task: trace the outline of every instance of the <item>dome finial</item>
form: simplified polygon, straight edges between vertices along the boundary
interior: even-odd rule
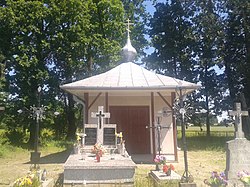
[[[133,22],[132,24],[128,18],[127,23],[127,41],[126,45],[122,48],[122,54],[125,62],[132,62],[134,59],[137,53],[135,48],[131,45],[130,36],[130,31],[131,33],[129,26],[132,25],[133,25]]]

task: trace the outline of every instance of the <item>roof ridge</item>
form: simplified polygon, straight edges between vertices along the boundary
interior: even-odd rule
[[[148,86],[149,86],[148,80],[147,79],[144,73],[144,70],[147,70],[148,72],[148,70],[140,66],[138,67],[140,67],[145,80]]]

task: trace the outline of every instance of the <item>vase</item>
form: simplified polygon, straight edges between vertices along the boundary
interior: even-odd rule
[[[169,168],[166,173],[167,176],[171,176],[171,168]]]
[[[96,161],[99,162],[100,162],[100,155],[98,154],[96,154]]]
[[[163,165],[162,164],[158,164],[159,170],[157,171],[163,171]]]

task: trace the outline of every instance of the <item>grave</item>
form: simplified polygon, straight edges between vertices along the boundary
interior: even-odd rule
[[[163,184],[167,184],[171,182],[171,184],[178,184],[181,179],[181,176],[174,171],[171,171],[171,175],[169,176],[168,176],[164,173],[162,172],[164,171],[160,171],[152,170],[149,174],[149,176],[153,179],[154,183],[158,185]]]
[[[230,115],[235,117],[235,130],[236,128],[235,135],[235,139],[227,142],[226,145],[226,176],[228,180],[229,186],[234,186],[234,185],[238,186],[243,184],[242,183],[239,179],[237,175],[237,173],[244,170],[246,171],[250,171],[250,141],[247,140],[244,136],[244,134],[242,130],[242,116],[248,116],[248,111],[243,111],[241,110],[241,106],[240,102],[235,104],[236,111],[230,111],[229,114]]]
[[[93,113],[90,115],[94,118],[98,118],[97,124],[85,124],[84,127],[84,145],[80,145],[80,151],[75,154],[71,154],[68,158],[64,165],[64,185],[79,184],[89,184],[91,185],[96,184],[100,185],[115,184],[129,185],[133,185],[136,165],[126,151],[117,150],[116,124],[103,124],[103,118],[109,118],[111,114],[103,112],[103,107],[98,106],[98,113]],[[96,143],[103,146],[107,152],[100,157],[100,162],[97,162],[96,158],[96,154],[92,152],[93,148]],[[115,154],[119,152],[124,154]],[[118,146],[124,148],[125,150],[124,146]]]

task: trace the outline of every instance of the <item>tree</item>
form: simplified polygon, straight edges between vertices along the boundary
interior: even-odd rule
[[[228,84],[230,95],[231,103],[240,99],[237,98],[241,98],[242,94],[244,94],[246,98],[243,104],[249,106],[250,104],[250,99],[249,95],[250,87],[250,78],[249,74],[250,62],[250,25],[250,11],[249,9],[250,5],[250,1],[237,1],[227,0],[224,8],[227,15],[225,22],[225,47],[223,53],[223,57],[225,68],[225,73]],[[249,124],[243,123],[243,129],[245,132],[245,134],[250,134]],[[246,110],[250,107],[245,107],[244,110]]]
[[[125,29],[124,8],[122,2],[118,0],[111,1],[107,0],[89,0],[85,1],[77,0],[26,1],[22,0],[14,1],[10,0],[1,5],[0,14],[1,25],[0,32],[4,37],[0,39],[0,60],[6,63],[6,72],[7,88],[11,95],[9,103],[12,103],[12,111],[8,111],[5,122],[10,123],[17,110],[24,107],[28,108],[37,103],[38,96],[36,92],[39,85],[43,86],[42,104],[47,106],[51,109],[56,108],[61,111],[62,119],[68,125],[62,125],[63,129],[53,126],[57,132],[67,132],[67,136],[70,140],[75,137],[76,121],[79,112],[72,95],[65,93],[60,90],[59,85],[81,79],[106,70],[115,65],[120,59],[121,44],[125,39]],[[30,131],[30,142],[33,146],[34,135],[34,126],[32,120],[26,119],[24,120],[18,120],[12,124],[14,129],[19,126],[27,129],[27,124],[21,123],[27,120]],[[128,2],[129,8],[133,13],[134,18],[141,14],[141,9],[143,1],[139,1],[135,6],[131,8],[131,2]],[[140,38],[143,43],[142,29],[139,33],[132,33],[136,38]],[[48,116],[51,120],[47,120],[43,125],[47,122],[53,124],[55,120],[60,120],[50,115]],[[141,20],[134,26],[143,26]],[[139,41],[137,44],[143,48]],[[63,106],[65,110],[61,110]],[[132,9],[136,7],[135,11]]]
[[[220,62],[218,52],[220,48],[221,31],[222,30],[221,25],[219,13],[217,7],[217,1],[210,0],[208,1],[193,1],[193,7],[194,15],[191,19],[193,26],[193,32],[196,39],[196,45],[194,48],[194,52],[198,63],[197,67],[197,71],[199,74],[199,81],[201,81],[202,87],[199,92],[200,103],[207,112],[206,117],[207,135],[210,136],[210,123],[209,116],[211,112],[220,112],[219,108],[221,103],[221,99],[225,90],[221,86],[221,76],[216,73],[214,66]]]
[[[47,14],[46,8],[42,2],[38,1],[8,1],[6,6],[2,9],[5,16],[11,16],[2,22],[6,25],[8,25],[7,29],[11,31],[9,35],[10,43],[9,53],[6,57],[7,62],[6,67],[8,72],[6,76],[9,86],[10,91],[15,101],[22,101],[22,106],[27,108],[37,103],[37,89],[39,85],[44,85],[44,81],[48,78],[48,74],[44,60],[48,54],[48,45],[45,32],[46,28],[45,21]],[[27,120],[30,125],[30,142],[33,146],[34,138],[34,125],[31,124],[30,120]]]
[[[170,3],[162,4],[164,3],[159,3],[155,6],[156,10],[153,17],[150,21],[150,28],[149,34],[152,39],[152,46],[156,49],[149,57],[145,59],[147,66],[152,69],[156,69],[160,73],[171,76],[181,79],[185,79],[190,81],[194,79],[194,75],[192,71],[194,67],[194,61],[192,58],[192,47],[194,40],[191,35],[191,24],[189,20],[188,21],[188,16],[184,10],[179,0],[175,0]]]
[[[50,25],[49,30],[51,33],[51,48],[50,57],[48,61],[50,65],[50,87],[57,96],[60,95],[65,104],[68,124],[67,138],[75,138],[76,125],[74,107],[75,105],[72,94],[61,94],[59,87],[60,84],[70,82],[84,78],[96,73],[101,72],[108,68],[110,64],[114,64],[117,61],[120,48],[117,38],[121,38],[124,29],[123,22],[123,11],[121,1],[109,1],[105,0],[99,1],[62,1],[55,1],[47,6],[51,11]],[[113,32],[113,28],[116,28],[116,32]]]

